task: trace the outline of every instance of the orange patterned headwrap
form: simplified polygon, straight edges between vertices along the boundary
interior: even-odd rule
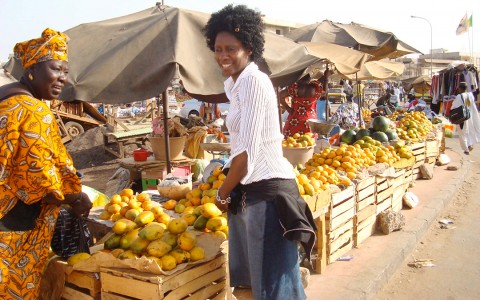
[[[42,37],[15,44],[14,53],[15,57],[22,60],[23,68],[26,69],[32,65],[41,62],[51,60],[61,60],[68,61],[67,54],[67,48],[68,36],[58,31],[48,28],[42,32]]]

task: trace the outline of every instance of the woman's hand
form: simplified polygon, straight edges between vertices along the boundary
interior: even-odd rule
[[[220,189],[217,192],[215,203],[216,206],[223,212],[227,211],[228,209],[228,205],[227,198],[229,198],[229,194],[224,196]]]
[[[89,214],[90,210],[92,207],[92,203],[86,193],[81,192],[79,197],[76,201],[71,204],[72,209],[72,213],[78,218],[83,217],[87,217]]]

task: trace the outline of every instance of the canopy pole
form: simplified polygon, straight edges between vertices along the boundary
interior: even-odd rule
[[[328,124],[329,120],[329,116],[330,114],[328,102],[328,84],[329,68],[329,64],[327,63],[323,78],[322,79],[322,86],[324,87],[325,93],[325,116],[325,120]]]
[[[168,105],[167,90],[165,90],[162,94],[163,117],[164,132],[165,146],[165,147],[167,170],[167,174],[170,174],[171,172],[170,150],[169,139],[168,118]]]
[[[280,132],[283,133],[283,129],[282,114],[281,102],[280,101],[279,87],[276,87],[275,90],[277,98],[277,107],[279,119],[280,128]]]
[[[359,91],[360,87],[358,83],[358,73],[359,72],[355,73],[356,82],[357,94],[358,102],[358,106],[357,104],[359,111],[358,110],[360,125],[361,127],[363,123],[362,115],[362,112],[363,102],[360,96],[358,95],[360,94]]]

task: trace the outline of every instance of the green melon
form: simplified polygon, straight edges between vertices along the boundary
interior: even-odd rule
[[[340,142],[345,143],[349,145],[353,144],[353,143],[355,140],[356,134],[354,130],[346,130],[345,133],[344,131],[340,137]]]
[[[362,139],[365,136],[370,136],[370,131],[367,129],[361,129],[357,131],[356,136],[356,140]]]
[[[377,131],[372,134],[372,138],[375,140],[382,142],[382,143],[390,141],[389,140],[387,134],[385,132]]]
[[[388,130],[384,133],[387,135],[389,141],[398,139],[398,136],[395,130]]]
[[[374,118],[372,122],[372,126],[375,131],[376,132],[380,131],[382,132],[386,132],[388,129],[390,122],[390,120],[386,117],[382,116],[378,116]]]

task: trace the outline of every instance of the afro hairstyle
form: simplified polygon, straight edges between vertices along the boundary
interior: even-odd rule
[[[252,61],[258,61],[262,56],[264,49],[265,40],[264,35],[264,24],[260,13],[251,9],[244,5],[240,5],[234,6],[230,4],[219,11],[212,14],[203,31],[206,38],[207,45],[210,50],[214,51],[216,36],[221,32],[227,32],[235,36],[242,44],[246,48],[252,51],[251,58]]]

